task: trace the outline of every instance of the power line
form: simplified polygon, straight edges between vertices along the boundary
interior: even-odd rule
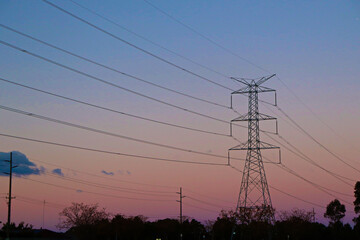
[[[228,159],[228,157],[226,156],[215,154],[204,152],[194,150],[186,149],[174,146],[158,143],[151,141],[135,138],[122,135],[105,131],[85,126],[72,123],[40,115],[24,111],[21,110],[0,105],[0,109],[1,109],[16,113],[32,117],[47,121],[56,123],[80,129],[97,133],[110,136],[121,138],[127,140],[138,142],[155,146],[165,148],[191,153],[208,156],[226,159]],[[233,158],[238,160],[242,160],[244,159],[237,158]]]
[[[22,196],[17,195],[16,198],[16,200],[24,200],[26,201],[33,202],[34,204],[38,203],[36,204],[42,205],[44,204],[43,200],[36,199],[28,197]],[[46,202],[46,206],[50,207],[59,208],[65,208],[66,206],[62,204],[55,203],[47,201]]]
[[[161,185],[152,184],[144,183],[137,182],[124,180],[116,178],[116,179],[109,177],[99,175],[71,168],[66,167],[56,164],[50,163],[40,160],[32,158],[29,159],[32,161],[39,162],[45,164],[50,165],[75,172],[78,173],[84,174],[92,177],[96,177],[113,181],[118,183],[119,182],[123,182],[132,184],[145,186],[149,187],[149,186],[153,187],[164,188],[170,188],[172,189],[176,188],[175,186]],[[147,190],[142,190],[145,191]]]
[[[218,47],[228,53],[246,62],[251,65],[264,71],[266,71],[266,70],[247,59],[235,53],[229,49],[220,44],[212,39],[196,30],[192,27],[187,24],[184,23],[176,18],[165,11],[161,9],[149,1],[145,0],[143,1],[169,18],[181,25],[189,30],[194,33],[201,37],[207,41]]]
[[[204,114],[191,110],[182,107],[153,97],[148,96],[139,92],[132,90],[110,82],[103,79],[99,78],[78,70],[70,67],[49,59],[28,51],[26,50],[6,42],[0,40],[0,44],[2,44],[9,47],[30,55],[40,59],[71,71],[87,77],[113,87],[126,91],[131,93],[151,100],[171,107],[190,113],[213,120],[224,123],[229,124],[229,122],[221,119]],[[244,126],[234,124],[232,124],[240,127],[247,128]]]
[[[217,42],[205,35],[196,30],[192,27],[190,25],[186,24],[165,11],[154,4],[147,0],[143,1],[155,9],[174,21],[183,26],[192,32],[196,34],[219,48],[232,55],[238,58],[259,69],[267,73],[271,73],[270,71],[265,68],[264,68],[237,54],[233,51]],[[301,99],[277,74],[276,77],[285,87],[308,111],[324,125],[336,135],[341,138],[344,139],[342,135],[337,133],[331,126],[324,121],[303,101]],[[357,147],[354,148],[357,150]]]
[[[351,203],[334,195],[333,194],[328,192],[329,191],[334,191],[313,182],[303,177],[299,174],[293,170],[287,167],[283,164],[279,165],[275,165],[281,168],[280,169],[284,170],[292,175],[293,175],[308,183],[319,190],[331,196],[339,199],[343,201],[348,204],[352,204]],[[242,172],[236,168],[230,165],[234,169],[239,171]],[[336,191],[335,191],[333,192],[335,192],[339,194],[344,194]]]
[[[284,170],[289,173],[295,176],[308,183],[319,190],[324,192],[333,197],[336,197],[336,196],[328,192],[329,191],[342,195],[349,197],[353,197],[352,195],[336,191],[326,187],[320,185],[301,176],[300,174],[286,166],[282,163],[278,164],[275,165],[281,168],[280,169]],[[351,204],[345,200],[341,199],[342,198],[337,197],[338,198],[343,201],[349,204]],[[271,162],[271,160],[265,157],[262,158],[266,159]],[[351,186],[350,184],[349,186]]]
[[[45,203],[41,202],[43,203],[28,200],[24,199],[17,199],[17,198],[14,200],[19,201],[31,204],[39,205],[43,205]],[[61,207],[53,206],[51,205],[46,206],[49,207],[57,209],[64,209]],[[47,201],[46,203],[48,203]]]
[[[210,42],[218,47],[235,56],[254,66],[255,67],[268,73],[270,73],[270,71],[246,59],[240,56],[229,49],[216,42],[203,34],[197,31],[193,28],[174,17],[158,7],[151,3],[147,0],[143,0],[155,9],[162,13],[181,25],[185,27],[196,34],[200,36],[204,39]],[[298,101],[306,107],[309,112],[313,115],[333,132],[337,135],[340,136],[342,135],[338,134],[325,122],[300,99],[295,93],[295,92],[290,89],[285,82],[281,80],[277,75],[276,77],[288,90]],[[344,160],[340,159],[339,158],[339,157],[332,153],[331,152],[332,155],[342,161]],[[325,148],[326,151],[330,150]],[[357,168],[356,171],[360,172]],[[346,162],[345,164],[349,166]],[[351,167],[354,169],[352,166],[349,167]]]
[[[305,202],[306,203],[319,207],[323,209],[325,209],[327,208],[323,206],[313,202],[308,201],[293,195],[283,191],[273,186],[269,186],[273,189],[288,196],[298,200],[301,201]]]
[[[156,191],[144,191],[136,189],[127,188],[114,186],[106,184],[102,184],[89,181],[71,177],[65,176],[60,176],[56,174],[51,173],[47,173],[51,176],[67,181],[78,183],[85,185],[103,189],[111,190],[120,192],[124,192],[133,194],[146,195],[151,196],[166,197],[171,196],[170,193],[175,193],[173,192],[167,192],[159,193]]]
[[[70,101],[78,103],[99,109],[105,110],[111,112],[139,119],[156,123],[165,125],[193,131],[216,135],[228,137],[231,137],[236,140],[236,138],[227,134],[209,131],[195,128],[188,127],[171,123],[165,122],[144,117],[124,112],[98,105],[83,101],[68,97],[58,94],[36,88],[30,86],[5,79],[0,77],[0,81],[1,81],[21,87],[25,88],[45,94]],[[203,114],[199,113],[202,115],[211,119],[216,120],[223,123],[229,124],[229,122],[225,120],[219,119]],[[234,124],[232,125],[243,128],[247,128],[248,127],[240,125],[238,124]],[[262,130],[259,131],[264,132],[271,134],[275,134],[274,133]],[[187,109],[180,109],[185,111],[189,112]]]
[[[167,202],[172,202],[173,200],[154,199],[150,199],[140,198],[129,197],[114,195],[101,193],[84,190],[76,189],[77,188],[68,187],[51,183],[47,182],[43,182],[38,180],[31,179],[26,177],[23,177],[22,179],[47,185],[52,186],[59,188],[76,191],[80,193],[85,193],[102,196],[120,199],[136,200],[143,201],[148,201]]]
[[[17,200],[21,199],[21,201],[22,201],[39,205],[43,205],[45,201],[37,199],[28,197],[22,196],[17,195],[16,201]],[[67,206],[60,204],[46,201],[46,206],[61,209],[66,208]],[[162,218],[165,216],[146,216],[144,217],[151,218]],[[173,216],[168,216],[171,217],[175,217],[175,215]]]
[[[283,136],[279,135],[277,136],[290,146],[292,147],[302,155],[306,158],[307,158],[313,162],[316,163],[316,162],[307,156],[303,153],[297,148],[286,139]],[[339,177],[350,181],[356,181],[355,179],[347,177],[331,171],[327,170],[326,170]]]
[[[164,90],[184,96],[192,99],[210,104],[228,109],[229,109],[229,107],[209,100],[204,99],[194,96],[160,85],[135,76],[121,71],[90,59],[79,55],[72,52],[56,46],[49,43],[36,38],[27,34],[21,32],[10,27],[0,24],[0,27],[2,27],[8,30],[18,34],[50,47],[70,55],[93,64],[112,71],[119,74],[123,75],[136,80]]]
[[[279,165],[275,165],[277,166],[281,169],[282,169],[295,176],[299,178],[308,183],[319,190],[329,195],[330,196],[337,198],[348,204],[352,204],[351,203],[327,191],[326,188],[307,179],[303,177],[299,174],[293,170],[283,164]]]
[[[211,203],[207,201],[202,200],[192,197],[187,194],[186,196],[187,198],[192,200],[198,202],[208,205],[216,207],[222,208],[225,207],[217,204],[215,204]],[[225,206],[226,207],[230,208],[231,207]]]
[[[352,181],[355,181],[355,179],[352,179],[331,171],[320,165],[315,161],[309,157],[292,144],[280,134],[277,134],[277,136],[292,148],[296,151],[294,151],[283,144],[265,132],[265,135],[285,148],[300,158],[319,168],[332,176],[336,178],[340,181],[352,187],[352,185],[347,182],[342,179],[344,179]],[[269,110],[274,114],[296,129],[297,130],[302,132],[303,133],[293,122],[289,122],[281,116],[274,112],[272,109],[265,106]],[[341,193],[344,195],[349,196],[348,194],[345,194]]]
[[[21,197],[17,196],[16,200],[32,204],[38,205],[42,205],[44,204],[43,200],[36,199],[27,197]],[[66,208],[66,206],[61,204],[54,203],[46,201],[46,206],[49,207],[53,208],[60,209]],[[164,218],[165,216],[145,216],[147,218]],[[173,216],[167,216],[165,217],[176,217],[175,215]]]
[[[360,173],[360,170],[351,165],[345,161],[322,144],[317,140],[303,128],[294,120],[285,112],[279,107],[277,105],[277,109],[287,118],[295,125],[296,125],[298,129],[302,132],[313,141],[322,148],[334,157],[349,167],[356,171]]]
[[[339,179],[339,177],[347,180],[354,181],[356,180],[341,175],[331,171],[321,166],[309,157],[307,156],[296,147],[292,144],[289,141],[279,134],[277,134],[277,136],[296,151],[297,152],[295,152],[288,148],[272,137],[265,133],[268,137],[277,142],[294,154],[308,162],[320,168],[339,180],[350,186],[353,186],[348,183],[349,182],[345,182],[341,179]],[[280,115],[279,115],[269,108],[267,107],[270,111],[276,115],[287,123],[292,127],[298,131],[304,134],[308,137],[310,137],[313,141],[316,139],[311,136],[311,135],[307,133],[305,129],[303,128],[294,120],[280,108],[278,106],[274,106],[286,116],[291,122],[289,122]]]
[[[207,195],[198,193],[197,191],[189,190],[188,188],[184,189],[187,191],[185,192],[189,192],[193,194],[208,198],[210,198],[210,199],[222,202],[231,203],[229,204],[233,204],[235,203],[224,199],[215,198],[212,196]]]
[[[113,155],[124,156],[128,157],[139,158],[158,161],[162,161],[176,163],[182,163],[191,164],[202,165],[223,166],[229,166],[226,164],[215,163],[209,162],[200,162],[181,160],[165,158],[159,158],[140,155],[129,154],[125,153],[110,151],[104,150],[78,146],[60,143],[41,140],[32,138],[29,138],[1,133],[0,132],[0,136],[17,139],[34,142],[45,144],[70,148],[101,153]]]
[[[161,57],[142,48],[109,32],[97,26],[82,18],[81,18],[74,14],[46,0],[43,0],[43,2],[51,6],[84,23],[91,27],[104,33],[138,50],[159,60],[172,66],[190,74],[201,79],[211,83],[227,90],[232,91],[232,89],[216,82],[207,78],[182,67],[167,60]]]
[[[283,191],[277,188],[272,186],[269,183],[269,187],[278,191],[279,192],[284,194],[288,196],[303,202],[316,206],[323,208],[326,208],[316,203],[305,200],[296,196]],[[244,172],[239,169],[231,165],[230,166],[231,168],[241,173],[242,173]]]
[[[333,190],[320,185],[301,176],[300,174],[286,166],[282,163],[278,164],[274,164],[278,167],[283,170],[284,170],[289,173],[308,183],[319,190],[331,196],[339,199],[349,204],[351,204],[351,203],[336,196],[331,193],[330,193],[327,191],[335,192],[335,193],[347,196],[351,196],[350,195]],[[262,158],[266,159],[271,162],[271,160],[265,157]]]
[[[61,95],[51,92],[32,87],[24,84],[22,84],[6,79],[0,77],[0,81],[7,83],[24,88],[39,92],[45,94],[55,97],[78,103],[81,104],[95,108],[107,111],[134,118],[151,122],[164,125],[178,128],[193,131],[210,134],[215,135],[224,136],[228,137],[230,135],[221,133],[204,130],[195,128],[188,127],[167,122],[152,119],[124,112],[98,105],[87,102],[72,98]]]
[[[337,136],[341,138],[346,141],[353,146],[355,150],[359,151],[358,148],[358,146],[354,146],[351,141],[349,141],[346,139],[340,134],[335,131],[332,127],[319,117],[319,115],[317,114],[303,101],[301,99],[293,90],[291,90],[285,82],[278,77],[277,78],[285,87],[305,108],[319,121],[324,125]]]
[[[157,220],[161,219],[165,219],[169,218],[171,219],[175,218],[174,219],[178,217],[177,215],[166,215],[162,216],[145,216],[146,218],[153,219],[159,219]]]
[[[212,210],[207,208],[200,207],[195,205],[186,203],[184,202],[183,204],[186,206],[188,206],[199,209],[201,210],[210,212],[215,213],[219,213],[219,211]]]
[[[69,1],[71,2],[83,9],[93,14],[106,21],[135,36],[141,39],[170,53],[176,56],[194,64],[201,67],[202,68],[212,72],[220,76],[224,77],[229,78],[227,75],[211,68],[193,60],[185,56],[170,49],[143,36],[118,23],[91,9],[82,5],[75,1],[71,0]]]
[[[17,199],[25,199],[25,200],[37,202],[43,205],[44,201],[43,203],[43,200],[36,199],[28,197],[22,196],[17,195]],[[50,202],[48,201],[46,201],[47,206],[55,206],[63,208],[67,207],[66,206],[62,204]]]
[[[346,177],[333,172],[323,167],[315,162],[315,161],[308,157],[304,154],[297,148],[289,142],[286,140],[280,135],[279,134],[279,138],[284,139],[282,140],[287,142],[286,143],[297,151],[298,151],[298,153],[294,151],[285,145],[278,141],[274,138],[268,135],[267,135],[269,138],[276,142],[283,147],[298,157],[313,165],[324,171],[335,178],[349,186],[353,187],[352,186],[351,184],[343,180],[343,179],[347,179],[350,180],[350,179]]]
[[[145,192],[156,193],[173,193],[175,192],[164,191],[160,191],[144,190],[128,188],[111,186],[109,185],[102,184],[102,185],[107,186],[111,188],[120,189],[124,189],[132,191],[132,190]],[[87,174],[91,176],[102,177],[104,177],[94,174],[89,174],[85,172],[81,171],[78,171],[71,168],[67,168],[56,164],[50,164],[46,162],[34,159],[35,158],[29,158],[33,161],[41,162],[47,164],[52,165],[73,171]],[[59,176],[55,174],[50,174],[57,177],[61,179],[62,178],[67,178],[71,181],[72,179],[77,180],[73,182],[77,182],[78,180],[90,183],[91,184],[99,185],[97,184],[99,183],[93,183],[95,182],[81,180],[63,176]],[[188,193],[186,197],[195,201],[200,201],[206,204],[208,203],[210,205],[219,206],[221,205],[215,205],[211,203],[189,196],[189,194]],[[185,191],[190,192],[201,196],[205,196],[207,195],[200,194],[194,191],[188,189]],[[120,181],[122,180],[117,180],[110,178],[104,178],[116,181]],[[208,196],[207,196],[214,200],[216,200],[216,198]],[[218,200],[222,202],[226,200],[219,200],[218,198]],[[144,184],[148,186],[150,184]],[[233,202],[228,202],[231,203]]]

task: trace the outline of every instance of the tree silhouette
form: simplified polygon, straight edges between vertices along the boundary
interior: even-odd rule
[[[302,209],[295,208],[289,211],[281,211],[278,216],[279,220],[275,225],[275,230],[277,238],[278,239],[311,240],[328,239],[326,235],[326,228],[324,225],[314,222],[315,215],[313,211],[309,211]]]
[[[61,233],[58,237],[64,239],[89,240],[152,240],[156,239],[169,240],[208,240],[229,240],[232,234],[234,240],[262,240],[266,239],[281,240],[287,239],[296,240],[356,240],[360,239],[360,233],[356,227],[352,228],[349,224],[343,224],[341,221],[345,214],[345,206],[336,199],[329,203],[326,210],[325,217],[331,220],[328,226],[315,222],[314,212],[296,208],[289,211],[283,211],[278,214],[278,219],[275,223],[266,221],[275,213],[273,209],[260,208],[245,209],[241,212],[229,211],[221,211],[218,218],[214,221],[207,221],[206,227],[200,222],[193,219],[186,219],[181,225],[178,219],[159,219],[154,221],[150,221],[145,217],[141,215],[135,216],[128,216],[121,214],[110,215],[103,209],[99,208],[97,204],[93,205],[88,205],[81,203],[74,203],[69,207],[65,208],[60,214],[62,227],[71,228],[65,233]],[[14,232],[14,237],[31,237],[38,240],[43,235],[39,235],[38,230],[27,229],[26,225],[20,223],[19,228],[20,231]],[[5,238],[5,232],[0,230],[0,239]],[[360,188],[360,182],[357,186]]]
[[[315,214],[313,211],[307,211],[303,209],[302,209],[295,208],[290,211],[281,211],[279,214],[279,218],[281,221],[296,222],[311,222],[314,220]]]
[[[23,221],[19,223],[17,227],[15,223],[11,223],[10,226],[10,230],[13,231],[29,231],[33,229],[33,225],[29,224],[25,224]],[[7,222],[6,224],[3,225],[2,230],[6,230],[8,226]]]
[[[355,185],[354,190],[355,201],[353,202],[354,206],[354,210],[356,214],[359,214],[360,212],[360,181],[357,181]],[[360,224],[360,216],[356,217],[353,220],[357,225]]]
[[[98,204],[88,205],[81,203],[72,203],[72,205],[63,209],[59,214],[61,219],[59,224],[56,226],[60,229],[68,229],[74,227],[79,227],[83,226],[92,225],[98,222],[109,218],[109,214],[105,212],[105,209],[99,209]]]
[[[346,210],[345,205],[341,204],[339,200],[337,198],[329,203],[324,214],[325,219],[326,218],[329,218],[332,224],[339,223],[341,222],[341,220],[345,215]]]

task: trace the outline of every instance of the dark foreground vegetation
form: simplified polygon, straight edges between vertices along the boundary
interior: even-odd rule
[[[162,240],[230,240],[232,235],[232,240],[260,240],[264,239],[281,240],[360,240],[360,215],[353,219],[354,227],[341,223],[346,211],[345,206],[336,199],[328,204],[324,217],[328,218],[330,223],[326,226],[315,221],[315,212],[298,209],[294,209],[290,211],[276,212],[272,208],[260,207],[253,209],[239,209],[237,213],[222,211],[216,220],[202,223],[194,219],[185,219],[182,223],[177,219],[164,219],[151,222],[144,216],[127,217],[119,214],[111,215],[96,205],[88,205],[81,203],[74,203],[69,207],[65,208],[60,214],[61,220],[58,225],[58,229],[67,229],[66,233],[56,233],[46,230],[34,230],[31,225],[21,223],[17,226],[12,223],[9,228],[5,223],[0,234],[1,238],[5,239],[7,229],[10,229],[11,234],[14,238],[25,237],[35,239],[59,239],[92,240]],[[360,182],[356,182],[354,208],[356,214],[360,214]],[[276,221],[271,217],[276,215]]]
[[[25,237],[35,239],[68,239],[91,240],[95,239],[104,240],[112,240],[116,239],[123,240],[154,240],[158,239],[167,240],[175,240],[179,239],[182,232],[182,240],[230,240],[231,233],[234,232],[233,240],[246,239],[252,240],[263,239],[274,239],[285,240],[289,239],[300,240],[329,240],[334,239],[351,240],[360,239],[360,229],[358,225],[353,228],[348,224],[343,225],[342,222],[332,223],[328,226],[311,221],[313,217],[312,212],[306,212],[302,210],[293,210],[293,211],[281,214],[283,219],[278,221],[273,225],[262,222],[252,221],[248,224],[237,224],[234,230],[234,221],[228,213],[223,213],[213,222],[207,222],[203,224],[193,219],[191,220],[187,219],[181,224],[177,219],[165,219],[152,222],[148,221],[143,216],[125,217],[121,215],[117,215],[111,218],[99,220],[90,224],[85,222],[72,227],[65,233],[55,233],[44,230],[34,230],[30,227],[26,227],[28,228],[13,226],[17,229],[12,231],[12,237]],[[5,239],[5,232],[2,232],[3,239]]]

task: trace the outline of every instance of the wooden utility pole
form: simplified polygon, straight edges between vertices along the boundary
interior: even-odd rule
[[[179,202],[180,206],[180,228],[182,229],[183,218],[182,209],[182,199],[186,197],[184,195],[183,197],[182,191],[182,187],[180,187],[180,191],[176,193],[180,195],[179,198],[180,196],[179,200],[176,201]],[[182,232],[180,232],[180,239],[182,240]]]
[[[13,161],[12,163],[13,158],[13,154],[14,153],[10,152],[10,160],[5,160],[5,162],[9,162],[9,173],[5,173],[9,175],[9,181],[8,206],[8,211],[7,228],[7,239],[10,239],[10,233],[11,215],[11,200],[15,197],[12,197],[12,170],[18,166],[13,166]]]
[[[182,195],[182,187],[180,187],[180,191],[176,193],[180,195],[179,198],[180,196],[180,200],[178,200],[176,201],[180,203],[180,223],[181,225],[183,221],[182,214],[182,200],[184,197]]]

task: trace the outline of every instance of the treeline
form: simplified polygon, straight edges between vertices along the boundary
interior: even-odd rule
[[[56,235],[47,234],[47,239],[54,239],[89,240],[152,240],[160,239],[165,240],[230,240],[233,233],[233,240],[261,240],[265,239],[282,240],[351,240],[360,239],[360,226],[356,225],[353,229],[349,224],[344,224],[340,221],[332,222],[327,226],[314,221],[314,213],[299,209],[278,213],[278,219],[274,224],[270,224],[255,217],[246,223],[235,223],[240,220],[235,220],[236,215],[232,212],[228,212],[222,211],[219,217],[214,221],[209,221],[202,223],[194,219],[185,219],[181,225],[179,219],[165,219],[149,222],[145,216],[136,216],[128,217],[121,215],[116,215],[110,218],[105,211],[98,209],[97,205],[89,205],[74,203],[70,208],[81,210],[76,212],[77,217],[70,219],[64,218],[59,225],[60,228],[73,224],[65,233]],[[41,239],[44,233],[32,231],[30,226],[21,223],[19,226],[11,225],[17,230],[12,232],[13,237],[31,237],[34,239]],[[5,231],[1,235],[5,238]],[[2,229],[6,231],[6,226]]]
[[[208,221],[202,223],[194,219],[185,219],[182,223],[177,219],[165,219],[154,221],[149,221],[145,216],[134,216],[128,217],[119,214],[112,216],[103,209],[99,209],[98,205],[88,205],[80,203],[74,203],[69,207],[65,208],[60,214],[62,218],[57,228],[68,229],[65,233],[59,235],[47,234],[47,239],[54,239],[89,240],[152,240],[160,239],[165,240],[230,240],[233,234],[233,240],[260,240],[264,239],[283,240],[339,240],[351,240],[360,239],[360,224],[357,223],[353,228],[348,224],[344,225],[341,221],[345,214],[345,212],[339,201],[335,200],[329,204],[325,215],[331,220],[328,226],[313,221],[315,217],[314,212],[297,209],[276,213],[277,217],[277,221],[271,225],[267,220],[273,213],[271,209],[261,208],[245,212],[235,213],[231,211],[222,211],[215,221]],[[11,225],[13,237],[33,237],[33,239],[40,239],[45,234],[41,232],[32,231],[32,226],[21,223],[17,226],[14,224]],[[4,226],[1,236],[5,237],[6,224]]]
[[[63,221],[59,224],[60,229],[71,226],[66,234],[80,240],[86,239],[93,240],[97,239],[105,240],[109,239],[134,240],[176,240],[180,239],[187,240],[230,240],[232,235],[232,240],[261,240],[265,239],[282,240],[339,240],[356,240],[360,239],[360,225],[357,223],[353,229],[349,224],[342,224],[341,219],[346,215],[343,206],[338,200],[334,200],[328,205],[325,217],[330,218],[330,224],[326,226],[320,223],[315,222],[315,212],[298,209],[276,213],[277,217],[277,221],[270,223],[268,221],[274,213],[272,209],[262,208],[241,211],[237,213],[230,211],[222,211],[219,216],[215,221],[209,221],[202,223],[194,219],[186,219],[182,223],[177,219],[164,219],[151,222],[147,220],[145,216],[126,217],[122,215],[108,216],[104,209],[99,210],[97,205],[74,204],[65,211],[62,212]],[[74,215],[70,212],[75,209],[77,210],[77,216],[82,216],[84,212],[97,212],[97,216],[103,219],[90,219],[87,215],[79,218],[75,221]]]
[[[241,208],[236,211],[222,211],[215,221],[208,221],[202,223],[194,219],[186,219],[181,222],[177,219],[164,219],[150,222],[145,216],[134,216],[128,217],[120,214],[111,215],[104,209],[100,209],[97,204],[91,205],[80,203],[74,203],[60,212],[60,221],[57,227],[68,231],[53,239],[98,240],[179,240],[261,240],[265,239],[280,240],[360,240],[360,181],[355,184],[355,192],[354,210],[358,216],[353,219],[354,227],[349,224],[343,224],[342,220],[346,213],[346,208],[339,200],[335,199],[328,204],[324,217],[330,220],[328,226],[315,221],[315,212],[298,209],[288,211],[276,212],[271,207],[261,206],[253,208]],[[31,225],[24,225],[22,222],[19,226],[11,223],[10,227],[4,224],[0,236],[4,237],[7,229],[15,236],[35,236]]]

